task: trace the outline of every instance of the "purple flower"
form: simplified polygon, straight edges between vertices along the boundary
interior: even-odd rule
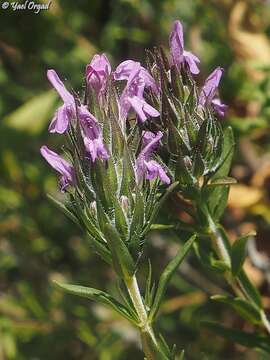
[[[173,28],[169,38],[170,49],[172,64],[176,66],[180,66],[182,64],[186,64],[189,68],[190,72],[193,74],[197,74],[199,73],[199,69],[197,65],[201,61],[192,53],[184,50],[184,44],[183,29],[182,25],[180,21],[175,21],[173,25]]]
[[[200,102],[203,106],[207,101],[211,103],[215,95],[219,85],[220,80],[222,76],[224,70],[220,67],[218,67],[209,75],[204,84],[200,95]]]
[[[126,60],[118,65],[113,75],[115,80],[128,80],[130,75],[134,68],[136,68],[138,63],[132,60]],[[144,82],[146,88],[151,88],[154,93],[159,93],[159,89],[154,79],[148,71],[142,66],[140,66],[140,70],[138,75]]]
[[[86,150],[90,155],[93,162],[99,157],[103,159],[108,159],[108,154],[105,148],[103,143],[101,130],[96,119],[87,109],[85,105],[79,105],[77,109],[79,119],[82,130],[83,139],[85,144]],[[49,127],[50,132],[64,133],[67,129],[71,118],[76,116],[76,111],[75,102],[73,97],[66,89],[64,85],[54,70],[47,70],[48,78],[54,87],[61,97],[64,103],[57,111]],[[105,55],[101,55],[100,57],[105,57]]]
[[[105,160],[109,159],[109,155],[104,145],[102,137],[102,133],[97,120],[86,108],[85,106],[81,106],[79,111],[81,130],[82,128],[82,135],[85,147],[87,152],[90,156],[93,163],[98,158]]]
[[[216,112],[222,117],[224,117],[226,111],[228,107],[229,106],[220,102],[222,101],[218,98],[216,98],[212,100],[212,104]]]
[[[49,131],[52,133],[58,133],[62,134],[67,130],[69,123],[75,112],[75,104],[74,99],[71,93],[67,90],[55,71],[55,70],[51,69],[47,71],[47,76],[52,85],[58,93],[62,99],[64,103],[56,112],[49,126]]]
[[[159,112],[150,105],[144,100],[143,95],[145,84],[144,79],[140,76],[141,68],[140,63],[135,63],[131,71],[125,88],[124,89],[119,102],[121,117],[126,120],[129,111],[131,106],[137,114],[141,122],[143,122],[150,116],[155,117],[159,116]]]
[[[139,98],[138,96],[134,96],[132,97],[128,97],[128,100],[130,104],[134,110],[137,114],[141,122],[145,122],[149,116],[152,117],[158,117],[160,114],[157,110],[147,103],[146,102],[143,98]]]
[[[215,98],[222,75],[224,71],[221,67],[218,67],[208,76],[202,89],[199,98],[199,104],[203,106],[207,103],[210,104],[211,102],[214,108],[220,116],[224,116],[225,112],[227,108],[227,105],[221,103],[220,99],[216,98]]]
[[[111,72],[111,66],[105,54],[100,54],[102,55],[95,54],[91,62],[87,65],[86,70],[86,79],[88,83],[89,84],[93,87],[98,95],[102,94],[106,88],[107,80]]]
[[[159,177],[161,181],[167,184],[170,184],[170,180],[166,173],[160,164],[155,161],[150,159],[152,154],[156,150],[163,135],[160,131],[156,134],[149,131],[144,131],[142,140],[143,148],[136,161],[136,165],[135,166],[137,181],[140,181],[144,177],[149,180],[153,180],[157,177]]]
[[[67,186],[70,185],[74,185],[75,183],[75,175],[73,166],[68,162],[62,158],[56,153],[48,148],[46,145],[42,146],[40,150],[41,154],[50,165],[61,175],[60,180],[60,185],[61,191],[64,191]]]
[[[145,175],[146,179],[151,180],[156,179],[154,178],[159,177],[161,181],[165,183],[166,184],[170,184],[170,180],[166,173],[160,164],[153,160],[149,160],[151,161],[145,161]]]

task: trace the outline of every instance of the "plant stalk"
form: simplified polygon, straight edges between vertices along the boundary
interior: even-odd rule
[[[151,324],[148,320],[148,316],[142,298],[136,277],[134,274],[132,277],[125,279],[125,284],[127,288],[129,294],[140,321],[140,325],[139,326],[141,335],[142,347],[145,354],[148,360],[156,360],[161,357],[157,357],[158,349],[158,343]]]
[[[212,217],[209,211],[207,211],[207,216],[210,234],[211,239],[214,247],[220,259],[226,263],[231,268],[231,263],[230,254],[225,241],[218,227]],[[252,302],[247,294],[245,289],[245,285],[241,282],[239,278],[237,279],[232,278],[231,274],[225,273],[225,278],[230,286],[231,286],[236,295],[241,297],[249,302]],[[270,334],[270,324],[265,313],[263,309],[260,309],[261,316],[261,320],[267,332]]]

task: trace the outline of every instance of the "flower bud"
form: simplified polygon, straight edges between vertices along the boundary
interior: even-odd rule
[[[127,196],[123,195],[120,198],[120,202],[122,207],[126,214],[128,213],[129,209],[129,200]]]
[[[96,201],[92,201],[90,204],[89,208],[91,216],[92,215],[95,219],[97,215],[97,206]]]

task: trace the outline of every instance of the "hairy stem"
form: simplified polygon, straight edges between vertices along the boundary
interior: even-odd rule
[[[209,211],[207,211],[207,216],[209,227],[210,236],[214,247],[220,259],[224,261],[231,268],[231,263],[229,250],[225,240],[217,225],[213,219]],[[225,273],[225,278],[229,284],[232,288],[236,295],[250,302],[252,302],[249,297],[246,291],[245,286],[239,278],[233,278],[230,273]],[[270,335],[270,324],[263,309],[260,309],[261,316],[261,320],[266,330]]]
[[[127,288],[129,294],[140,321],[140,328],[141,338],[143,350],[148,360],[154,360],[158,359],[157,355],[158,347],[158,343],[151,324],[150,322],[149,324],[147,312],[144,305],[140,291],[137,280],[135,275],[131,277],[126,279],[125,280],[125,284]]]

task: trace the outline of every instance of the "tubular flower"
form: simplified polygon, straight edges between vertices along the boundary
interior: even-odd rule
[[[82,135],[86,151],[90,156],[92,162],[95,162],[96,158],[100,158],[106,160],[110,157],[103,143],[102,135],[100,127],[99,127],[97,119],[83,106],[81,106],[80,119],[80,123],[82,131]]]
[[[224,116],[225,112],[227,108],[227,105],[221,103],[220,99],[219,98],[215,98],[216,94],[222,75],[224,71],[221,67],[218,67],[208,76],[202,89],[199,98],[199,104],[203,106],[207,103],[210,104],[211,102],[213,106],[216,111],[220,116]]]
[[[212,100],[212,104],[216,112],[222,117],[224,117],[226,111],[228,107],[229,106],[220,102],[222,101],[218,98],[216,98]]]
[[[138,63],[132,60],[126,60],[118,65],[113,75],[115,80],[128,80],[130,75],[134,68],[136,68]],[[144,83],[146,88],[151,88],[151,90],[156,94],[160,93],[159,92],[159,87],[158,87],[156,82],[149,72],[142,66],[140,66],[140,70],[138,74],[138,76],[142,79]]]
[[[108,159],[108,154],[104,146],[102,139],[102,133],[97,121],[94,117],[87,109],[84,105],[79,105],[77,109],[77,115],[76,110],[75,102],[73,97],[68,91],[54,70],[47,70],[48,78],[64,102],[64,104],[57,110],[55,115],[49,127],[49,131],[53,133],[56,132],[62,134],[68,129],[69,123],[72,117],[76,117],[78,115],[81,126],[83,130],[83,137],[86,150],[90,155],[93,162],[99,157],[103,159]]]
[[[111,72],[111,66],[108,59],[105,54],[95,54],[91,62],[86,67],[86,79],[88,84],[93,87],[93,88],[99,96],[101,94],[105,91],[108,78]]]
[[[143,122],[149,117],[159,117],[159,112],[150,105],[144,100],[143,95],[144,89],[146,85],[144,79],[140,75],[141,71],[141,67],[140,63],[134,63],[131,71],[126,85],[120,98],[120,103],[119,101],[121,117],[126,120],[129,111],[131,106],[137,114],[141,122]]]
[[[61,175],[60,180],[60,187],[61,191],[65,191],[66,187],[69,185],[75,185],[75,178],[74,169],[72,165],[68,162],[62,158],[56,153],[48,148],[46,145],[42,146],[40,150],[41,154],[50,165]]]
[[[59,95],[62,99],[64,103],[56,112],[49,126],[49,131],[52,133],[58,133],[62,134],[67,130],[69,123],[74,114],[75,110],[75,104],[74,99],[70,92],[66,89],[63,83],[58,76],[55,70],[51,69],[47,71],[47,75],[48,79]]]
[[[200,71],[197,64],[201,62],[200,61],[193,53],[184,50],[184,45],[183,28],[181,22],[177,20],[173,24],[173,28],[171,33],[169,39],[171,58],[172,65],[179,66],[182,64],[186,64],[189,68],[190,72],[193,74],[198,74]]]
[[[152,180],[158,177],[160,178],[160,180],[166,184],[170,184],[170,180],[163,168],[157,161],[151,160],[151,156],[158,146],[161,139],[163,135],[160,131],[156,134],[149,131],[144,131],[142,140],[143,148],[136,161],[136,165],[135,167],[137,179],[138,182],[144,177],[149,180]]]

